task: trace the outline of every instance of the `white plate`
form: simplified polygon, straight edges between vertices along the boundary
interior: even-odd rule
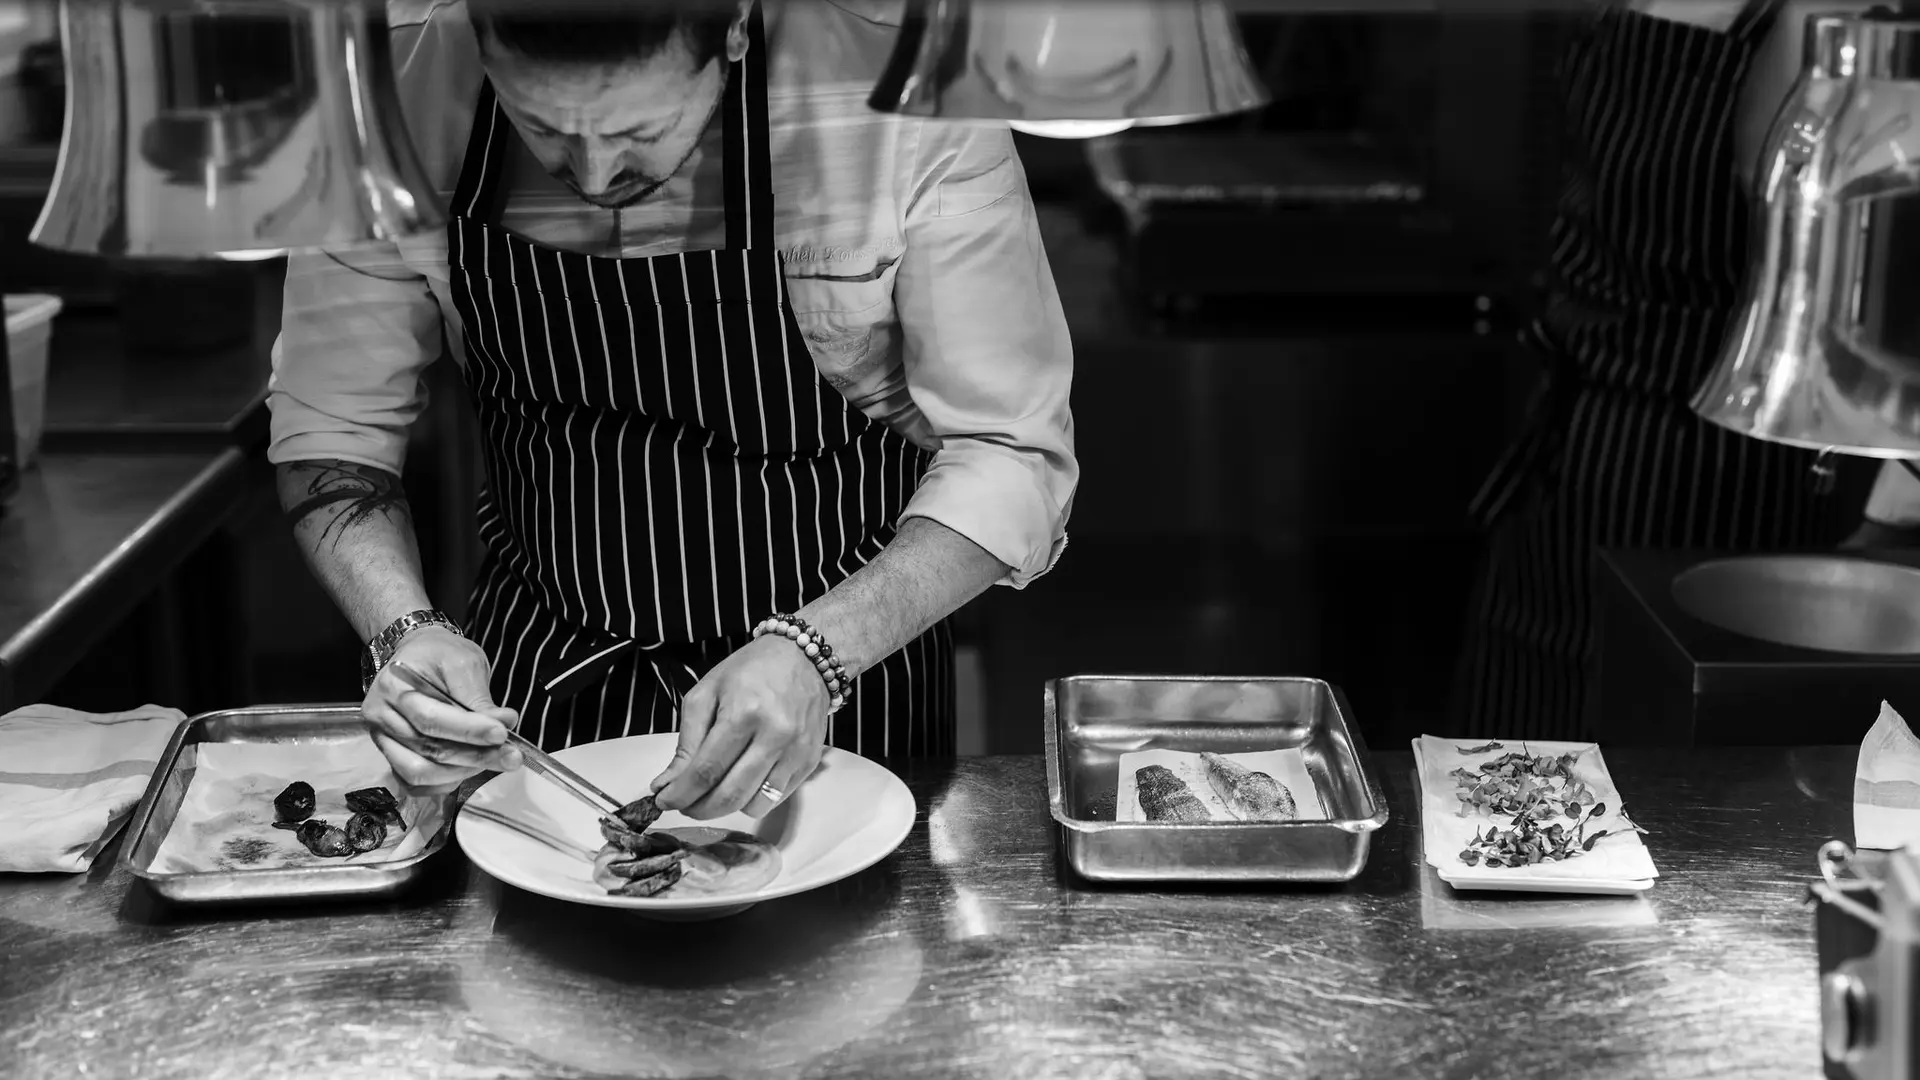
[[[1655,884],[1653,879],[1624,879],[1520,877],[1500,877],[1493,874],[1457,874],[1446,871],[1436,871],[1441,880],[1459,890],[1612,895],[1634,895],[1648,890]]]
[[[475,792],[459,817],[454,832],[461,847],[476,865],[504,883],[551,898],[599,906],[630,909],[657,918],[698,919],[734,914],[762,901],[807,891],[857,874],[889,855],[908,836],[917,814],[913,797],[903,782],[882,765],[843,750],[828,748],[817,771],[778,807],[760,820],[741,813],[701,822],[672,811],[664,814],[654,828],[712,826],[748,832],[775,846],[782,860],[778,875],[763,887],[728,895],[675,897],[671,889],[652,897],[615,897],[592,881],[591,855],[604,844],[594,812],[527,768],[495,776]],[[669,732],[582,744],[552,755],[617,799],[638,798],[672,758],[678,736]],[[493,814],[546,833],[578,849],[566,854],[488,816]]]

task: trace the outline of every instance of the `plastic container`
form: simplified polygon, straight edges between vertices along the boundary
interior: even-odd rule
[[[47,382],[48,356],[53,320],[62,308],[61,300],[51,294],[6,295],[5,304],[17,460],[21,470],[31,466],[36,459],[44,424]]]

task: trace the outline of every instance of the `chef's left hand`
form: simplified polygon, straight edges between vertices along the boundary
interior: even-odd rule
[[[760,790],[763,783],[789,795],[816,769],[824,751],[829,699],[825,683],[805,654],[786,638],[771,634],[751,641],[715,666],[682,700],[677,754],[652,785],[657,805],[703,821],[742,810],[758,818],[776,805]]]

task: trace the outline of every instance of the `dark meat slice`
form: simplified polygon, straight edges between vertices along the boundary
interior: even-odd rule
[[[1137,770],[1135,776],[1140,805],[1149,821],[1195,822],[1211,820],[1211,816],[1203,805],[1181,779],[1165,766],[1151,765]]]
[[[646,832],[662,815],[662,811],[656,806],[654,795],[647,795],[633,801],[620,809],[616,815],[620,822],[635,833]]]
[[[647,877],[664,871],[669,867],[686,859],[691,852],[684,849],[658,855],[628,860],[610,862],[607,867],[610,872],[622,878],[635,879]]]
[[[636,858],[644,858],[670,854],[687,850],[689,846],[671,835],[650,833],[646,834],[638,834],[626,833],[621,842],[609,842],[615,847]]]
[[[313,814],[316,805],[314,789],[306,782],[297,781],[288,785],[274,800],[277,823],[297,823],[305,820]]]
[[[625,850],[641,855],[656,854],[684,846],[673,840],[667,847],[644,832],[661,817],[662,812],[656,805],[653,796],[648,795],[634,801],[621,808],[615,816],[605,816],[600,819],[600,828],[604,838],[610,843]]]
[[[617,889],[609,890],[612,895],[643,897],[655,895],[677,883],[684,873],[683,863],[676,860],[663,871],[644,878],[638,878]]]
[[[354,849],[345,831],[320,819],[311,819],[300,824],[296,831],[297,838],[313,853],[322,857],[342,857],[352,853]]]
[[[348,808],[358,813],[370,814],[392,827],[404,830],[405,826],[399,814],[397,799],[386,787],[379,786],[347,792],[345,798]]]
[[[611,818],[603,818],[599,825],[604,839],[610,844],[638,856],[663,854],[685,846],[678,840],[668,835],[653,833],[640,833],[627,829]]]
[[[348,823],[344,831],[354,853],[362,853],[374,850],[385,842],[387,830],[386,824],[380,817],[368,812],[355,813]]]

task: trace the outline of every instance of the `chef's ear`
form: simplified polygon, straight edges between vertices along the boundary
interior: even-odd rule
[[[730,64],[740,61],[747,51],[748,45],[747,23],[754,0],[742,0],[738,5],[736,16],[729,27],[726,42],[727,57]]]

